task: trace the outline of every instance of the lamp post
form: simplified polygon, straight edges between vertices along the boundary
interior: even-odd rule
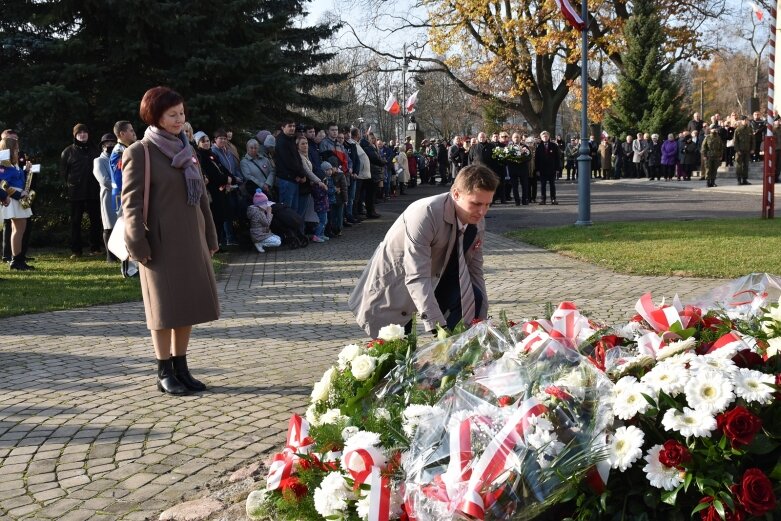
[[[402,80],[402,96],[401,100],[402,130],[402,135],[399,141],[403,141],[406,136],[407,124],[406,105],[405,107],[407,97],[406,92],[406,76],[408,71],[409,61],[407,54],[407,46],[405,42],[403,46]]]
[[[591,159],[589,154],[588,137],[587,91],[588,87],[588,15],[587,2],[582,0],[582,18],[584,22],[582,33],[581,71],[582,93],[581,128],[581,140],[578,160],[578,219],[575,224],[582,226],[588,226],[592,224],[590,213],[590,191],[591,175],[590,171]]]

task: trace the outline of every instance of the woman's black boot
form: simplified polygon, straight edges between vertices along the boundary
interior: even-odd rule
[[[189,394],[188,388],[175,377],[172,358],[165,360],[157,360],[158,364],[158,379],[157,386],[159,391],[162,392],[173,395],[184,395]]]
[[[198,392],[206,390],[206,385],[192,377],[187,365],[186,355],[181,356],[172,356],[171,360],[173,364],[173,368],[176,379],[184,385],[189,391]]]

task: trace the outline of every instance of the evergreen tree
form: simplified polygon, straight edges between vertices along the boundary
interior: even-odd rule
[[[210,132],[219,126],[228,125],[253,131],[276,123],[284,115],[294,115],[303,109],[324,109],[340,102],[312,95],[312,88],[340,81],[344,75],[313,75],[310,71],[333,56],[320,50],[320,42],[335,29],[327,24],[298,28],[297,20],[304,14],[305,0],[191,0],[134,0],[128,1],[106,0],[8,0],[0,21],[0,59],[8,75],[0,88],[0,122],[21,130],[26,150],[56,154],[71,141],[70,129],[76,121],[89,124],[92,141],[111,129],[117,119],[128,119],[137,123],[139,102],[146,89],[160,84],[172,87],[183,95],[193,127]]]
[[[622,57],[625,65],[624,72],[620,75],[617,90],[617,98],[605,118],[605,126],[612,135],[635,134],[640,131],[659,134],[665,136],[671,132],[676,132],[685,126],[687,118],[683,105],[683,93],[677,80],[670,70],[664,68],[663,51],[664,38],[660,16],[653,0],[634,0],[632,14],[625,25],[624,32],[627,48]]]

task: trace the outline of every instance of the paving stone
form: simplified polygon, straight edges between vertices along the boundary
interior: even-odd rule
[[[196,500],[183,503],[164,511],[159,518],[160,521],[201,521],[218,512],[224,508],[223,504],[211,498]]]
[[[36,315],[36,328],[29,328],[29,315],[2,319],[7,330],[25,331],[10,342],[0,337],[0,356],[11,362],[0,367],[0,502],[29,498],[9,512],[10,521],[44,518],[43,514],[70,507],[61,517],[67,521],[156,518],[162,510],[203,491],[210,479],[226,479],[233,470],[264,461],[283,444],[290,413],[304,413],[311,389],[343,345],[366,340],[346,307],[347,297],[372,252],[400,209],[413,198],[409,196],[383,205],[383,218],[346,230],[342,239],[304,249],[231,253],[218,280],[222,319],[194,327],[187,359],[194,374],[208,383],[210,391],[183,398],[162,395],[155,389],[153,352],[140,301]],[[660,297],[679,293],[684,300],[720,284],[720,280],[619,275],[490,233],[497,221],[489,221],[484,246],[487,284],[493,317],[506,309],[516,321],[542,315],[546,303],[570,299],[597,320],[614,321],[626,318],[642,290]],[[515,215],[524,226],[536,215],[552,215],[567,208],[565,188],[561,207],[495,207],[489,215]],[[434,188],[419,187],[414,196],[432,195]],[[19,363],[29,364],[30,371],[18,371]],[[696,198],[711,197],[711,192],[700,191]]]

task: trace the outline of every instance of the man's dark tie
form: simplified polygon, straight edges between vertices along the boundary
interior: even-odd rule
[[[465,259],[464,254],[468,247],[470,247],[476,235],[476,227],[473,225],[468,225],[463,233],[459,229],[458,234],[458,250],[459,286],[461,294],[461,314],[464,321],[465,325],[469,325],[475,317],[475,298],[471,279]]]

